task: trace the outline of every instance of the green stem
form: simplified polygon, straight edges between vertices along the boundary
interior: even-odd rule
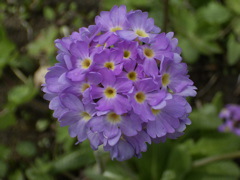
[[[238,152],[227,153],[229,154],[216,155],[211,157],[204,158],[199,160],[194,161],[193,164],[193,168],[194,168],[206,165],[207,164],[218,161],[228,159],[240,158],[240,151],[236,151]]]
[[[98,166],[100,174],[103,174],[104,172],[104,164],[102,159],[100,150],[96,150],[98,151],[94,151],[94,155],[96,160],[96,162]]]

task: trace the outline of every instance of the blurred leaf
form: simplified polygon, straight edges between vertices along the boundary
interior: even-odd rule
[[[175,172],[172,170],[168,170],[164,171],[164,172],[162,176],[161,180],[176,180],[176,176],[177,176]]]
[[[22,170],[16,170],[14,173],[9,176],[9,180],[24,180],[24,177],[22,172],[20,171]]]
[[[194,109],[192,113],[190,114],[190,118],[192,121],[192,123],[189,129],[201,129],[208,130],[212,129],[213,130],[217,130],[218,127],[222,122],[220,118],[218,118],[218,114],[217,109],[213,104],[205,104],[204,106],[199,109]]]
[[[36,129],[41,132],[47,129],[49,125],[49,123],[47,119],[39,119],[36,124]]]
[[[238,0],[225,0],[226,6],[230,9],[236,13],[240,15],[240,1]]]
[[[207,40],[202,38],[195,34],[191,34],[193,35],[189,36],[189,39],[194,47],[196,48],[202,53],[207,55],[215,53],[221,53],[222,51],[220,47],[216,42]]]
[[[15,124],[16,122],[15,111],[8,108],[6,108],[0,112],[0,129],[5,129]]]
[[[233,65],[237,63],[238,60],[239,62],[240,56],[240,43],[236,41],[233,34],[230,34],[229,39],[228,37],[227,48],[227,57],[228,63],[229,65]]]
[[[240,144],[239,137],[233,134],[220,133],[216,132],[215,133],[211,132],[210,134],[206,134],[205,136],[200,138],[193,147],[192,146],[191,153],[194,155],[213,155],[225,153],[238,150],[240,148]]]
[[[53,162],[53,170],[55,173],[58,172],[63,172],[65,171],[78,169],[82,167],[86,166],[95,162],[95,157],[94,159],[93,153],[90,149],[87,151],[81,151],[81,149],[78,150],[62,156],[58,157],[58,159]]]
[[[190,173],[188,175],[186,178],[186,180],[193,180],[191,179],[198,180],[237,180],[240,176],[240,170],[238,166],[234,163],[231,161],[219,161],[221,162],[217,162],[206,165],[195,169]]]
[[[8,96],[8,101],[10,106],[17,106],[21,104],[25,103],[29,101],[36,95],[37,91],[35,87],[34,86],[33,82],[30,79],[27,83],[27,84],[16,86],[12,89],[9,91]]]
[[[222,98],[223,96],[222,92],[217,92],[214,97],[212,101],[212,103],[216,108],[217,112],[221,112],[219,111],[221,110],[223,106],[223,102]]]
[[[54,53],[55,49],[54,45],[54,41],[58,33],[58,29],[54,26],[49,26],[48,28],[41,31],[39,35],[38,35],[36,40],[30,43],[27,47],[28,48],[28,52],[30,55],[35,57],[41,55],[39,54],[44,53],[48,56],[50,56]]]
[[[8,168],[7,164],[5,162],[1,161],[0,162],[0,178],[5,176],[7,172]]]
[[[231,15],[231,14],[228,9],[220,4],[221,3],[215,2],[214,1],[209,3],[208,3],[206,7],[203,7],[198,10],[201,17],[207,22],[211,24],[220,24],[224,23],[230,19]]]
[[[191,158],[190,153],[186,145],[180,144],[182,145],[175,146],[171,152],[169,157],[167,165],[167,169],[172,171],[178,176],[174,179],[182,180],[180,179],[184,179],[185,174],[190,170],[191,164]]]
[[[5,31],[3,27],[0,24],[0,47],[1,51],[0,56],[0,75],[1,77],[2,70],[5,66],[6,65],[10,62],[11,58],[12,54],[13,56],[13,51],[15,50],[15,46],[14,43],[13,43],[8,39]]]
[[[84,170],[84,174],[88,179],[93,180],[110,180],[110,178],[104,177],[104,175],[98,173],[96,169],[98,168],[92,167],[88,167]]]
[[[109,179],[114,180],[136,180],[138,179],[135,173],[132,171],[127,163],[128,162],[122,162],[110,161],[107,165],[103,174],[103,176]]]
[[[143,153],[143,157],[140,159],[135,159],[135,163],[138,168],[139,178],[139,179],[143,180],[148,179],[157,180],[161,177],[163,172],[166,168],[166,164],[168,159],[168,156],[170,152],[171,147],[172,147],[170,143],[166,142],[166,143],[155,144],[151,144],[148,148],[147,152]]]
[[[54,10],[50,7],[46,6],[47,7],[44,7],[43,11],[44,17],[48,20],[54,20],[55,18],[55,14]]]
[[[237,16],[233,18],[231,22],[231,25],[233,29],[233,31],[236,35],[240,36],[240,17],[238,16]]]
[[[193,63],[196,62],[199,56],[199,51],[195,48],[194,47],[190,41],[188,40],[190,39],[184,38],[180,38],[179,36],[178,40],[179,38],[179,47],[183,48],[182,49],[183,57],[185,62],[189,63]]]
[[[53,180],[54,178],[52,176],[52,163],[50,162],[45,161],[43,158],[39,158],[35,160],[35,164],[34,164],[28,168],[25,172],[26,172],[26,175],[29,180]]]
[[[75,138],[71,138],[69,135],[68,131],[68,127],[67,126],[63,127],[60,127],[57,123],[56,136],[56,141],[57,143],[61,143],[65,151],[65,152],[69,152],[72,148],[75,145],[73,145],[76,140]]]
[[[31,157],[35,155],[36,153],[36,148],[34,144],[32,142],[28,141],[22,141],[18,143],[16,147],[16,151],[20,154],[19,155],[26,157]]]
[[[173,16],[170,16],[171,20],[171,21],[173,24],[174,28],[178,33],[187,37],[195,31],[197,27],[197,22],[195,14],[188,10],[183,6],[176,8],[174,5],[172,8]]]
[[[2,144],[0,144],[0,159],[3,160],[7,160],[11,152],[10,148],[9,148],[6,146]]]

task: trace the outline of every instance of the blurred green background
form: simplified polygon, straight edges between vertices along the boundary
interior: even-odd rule
[[[240,103],[240,0],[88,0],[2,0],[0,4],[0,152],[0,179],[19,180],[43,180],[65,179],[75,180],[79,179],[88,180],[236,180],[240,178],[240,160],[235,157],[240,156],[240,137],[230,133],[218,133],[217,128],[222,122],[217,115],[225,103]],[[104,10],[110,10],[112,6],[125,4],[129,10],[138,9],[149,12],[149,16],[155,18],[155,23],[165,32],[174,31],[181,47],[184,60],[189,66],[189,73],[198,88],[198,96],[189,100],[194,109],[190,116],[192,123],[186,130],[185,135],[176,140],[169,140],[165,143],[148,145],[148,151],[144,153],[141,159],[134,158],[124,162],[111,161],[109,154],[102,151],[94,154],[87,142],[74,146],[76,140],[69,137],[67,127],[60,128],[57,120],[52,117],[52,113],[48,108],[48,102],[42,99],[43,94],[40,89],[47,68],[55,63],[56,49],[54,45],[54,39],[66,36],[82,27],[94,24],[94,17]],[[233,152],[238,152],[232,157],[224,157]]]

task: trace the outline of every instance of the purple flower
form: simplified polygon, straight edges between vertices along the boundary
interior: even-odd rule
[[[155,35],[156,34],[160,32],[160,28],[159,28],[154,25],[154,21],[152,18],[148,18],[148,14],[147,12],[143,12],[139,10],[138,10],[128,14],[127,19],[129,30],[125,30],[119,31],[116,33],[122,38],[128,40],[134,40],[135,38],[139,38],[140,40],[144,42],[148,42],[151,37],[152,39]]]
[[[113,73],[104,69],[100,72],[105,78],[102,83],[101,83],[103,87],[94,86],[91,90],[90,94],[91,92],[92,99],[97,100],[97,105],[96,109],[100,111],[106,111],[111,110],[117,113],[118,114],[127,113],[131,108],[126,95],[132,88],[132,82],[129,80],[124,79],[126,78],[116,78]]]
[[[189,77],[186,64],[181,62],[181,50],[178,46],[178,40],[173,37],[174,33],[163,33],[159,34],[160,29],[154,25],[154,20],[148,17],[148,13],[139,10],[127,12],[125,6],[115,6],[109,11],[103,11],[95,20],[96,25],[91,25],[87,28],[81,27],[78,32],[74,32],[68,37],[56,40],[55,44],[58,49],[57,64],[50,68],[46,76],[46,81],[42,89],[45,93],[44,98],[50,101],[49,108],[54,111],[53,116],[59,120],[60,126],[69,126],[69,133],[71,137],[77,137],[79,143],[88,140],[93,150],[97,150],[102,144],[104,151],[109,151],[112,159],[123,161],[131,158],[134,156],[140,158],[142,152],[147,151],[147,144],[163,142],[167,139],[175,139],[182,135],[187,125],[192,124],[188,117],[192,107],[186,101],[187,96],[196,96],[196,89]],[[232,116],[229,111],[221,116],[230,119],[238,115]],[[229,121],[227,126],[236,127],[236,122]]]
[[[223,109],[222,110],[219,115],[220,118],[224,119],[224,123],[223,124],[219,126],[219,131],[223,132],[225,131],[229,131],[235,133],[235,134],[240,136],[240,106],[238,105],[233,104],[229,104]]]

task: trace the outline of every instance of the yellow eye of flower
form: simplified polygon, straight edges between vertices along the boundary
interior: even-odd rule
[[[82,69],[83,68],[84,69],[88,69],[90,66],[92,62],[92,60],[87,58],[85,59],[81,62]]]
[[[107,69],[114,70],[115,68],[114,63],[112,62],[106,62],[104,65],[104,67],[109,68]]]
[[[111,32],[115,32],[119,30],[122,30],[122,27],[118,26],[114,27],[110,29]]]
[[[122,120],[121,116],[113,112],[111,112],[107,114],[107,119],[109,122],[116,123],[120,122]]]
[[[91,86],[87,83],[84,83],[81,87],[81,91],[83,92]]]
[[[138,29],[134,32],[139,36],[142,37],[149,37],[149,36],[145,31]]]
[[[137,73],[133,71],[131,73],[130,71],[127,75],[128,79],[134,81],[138,80],[137,79]]]
[[[110,99],[115,97],[117,93],[116,94],[116,89],[115,89],[111,87],[107,87],[104,91],[105,96]]]
[[[152,108],[151,110],[154,115],[158,115],[159,114],[161,110],[159,109],[154,109]]]
[[[135,94],[135,100],[139,103],[143,103],[145,101],[146,97],[144,93],[143,92],[139,92]]]
[[[89,113],[85,112],[83,112],[82,111],[81,116],[83,119],[83,120],[87,121],[91,119],[92,117]]]
[[[165,86],[167,86],[170,82],[170,78],[169,80],[170,76],[168,73],[165,73],[162,77],[162,85]]]
[[[154,51],[153,50],[149,48],[145,48],[144,50],[144,54],[147,58],[151,58],[154,57]]]
[[[127,50],[125,50],[124,53],[123,57],[126,59],[127,59],[131,56],[131,52]]]

